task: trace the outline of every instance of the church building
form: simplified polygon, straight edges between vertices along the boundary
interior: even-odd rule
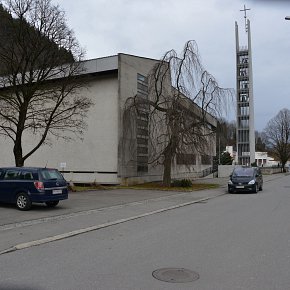
[[[125,184],[135,183],[158,180],[162,180],[163,166],[151,166],[148,162],[148,150],[146,140],[148,134],[146,127],[146,120],[141,118],[137,124],[135,151],[130,154],[130,160],[124,156],[129,156],[128,152],[129,148],[124,146],[123,138],[124,126],[124,110],[127,99],[139,93],[147,94],[148,90],[147,75],[158,60],[129,55],[121,53],[117,55],[84,61],[85,70],[81,76],[85,85],[81,90],[91,99],[93,104],[89,111],[86,121],[88,126],[81,139],[75,139],[69,142],[60,138],[50,139],[50,144],[41,146],[38,150],[25,161],[25,166],[50,167],[59,169],[64,175],[67,181],[78,183]],[[190,178],[203,176],[205,172],[209,173],[212,167],[212,157],[216,155],[215,141],[211,144],[211,148],[205,155],[195,154],[192,164],[176,162],[172,166],[172,178]],[[13,145],[10,140],[0,137],[0,167],[9,166],[14,166]],[[216,119],[208,114],[208,121],[212,127],[216,127]],[[23,149],[28,148],[31,136],[24,137]]]

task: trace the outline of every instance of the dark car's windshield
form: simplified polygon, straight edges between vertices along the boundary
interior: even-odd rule
[[[254,170],[253,168],[249,168],[239,167],[240,168],[236,168],[233,173],[233,177],[239,177],[237,176],[246,177],[252,177],[254,174]]]
[[[4,174],[4,170],[0,169],[0,179]]]
[[[42,169],[40,172],[41,175],[44,180],[52,180],[63,179],[63,177],[59,171],[54,169]]]

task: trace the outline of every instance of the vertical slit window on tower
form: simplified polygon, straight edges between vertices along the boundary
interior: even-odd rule
[[[239,63],[242,64],[247,64],[248,62],[248,56],[247,55],[243,55],[239,57]]]
[[[239,101],[241,102],[245,102],[245,103],[249,102],[249,95],[247,94],[240,94],[239,97]]]

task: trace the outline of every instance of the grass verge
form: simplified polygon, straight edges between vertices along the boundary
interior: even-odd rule
[[[73,186],[69,189],[74,192],[88,191],[97,190],[105,190],[122,189],[151,190],[175,191],[187,192],[201,190],[218,188],[220,186],[217,184],[211,184],[195,183],[190,187],[167,187],[161,184],[162,183],[153,182],[151,183],[147,183],[135,185],[127,186],[115,185],[117,186],[105,186],[93,184],[94,185],[82,186]]]

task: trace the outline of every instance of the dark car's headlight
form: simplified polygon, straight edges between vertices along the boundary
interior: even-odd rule
[[[230,179],[228,182],[229,185],[232,185],[233,183]]]
[[[255,180],[254,179],[252,180],[247,184],[251,185],[255,184]]]

